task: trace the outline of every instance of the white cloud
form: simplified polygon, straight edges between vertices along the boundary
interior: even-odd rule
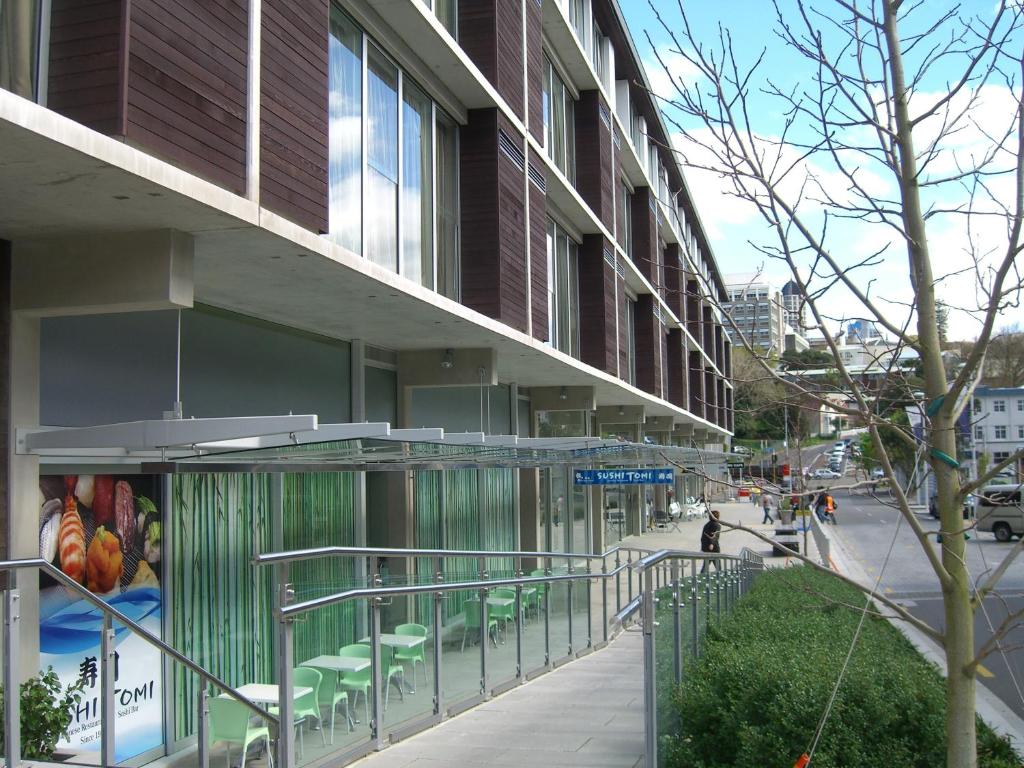
[[[671,100],[678,98],[678,88],[693,85],[701,78],[701,72],[693,63],[678,53],[677,49],[669,45],[664,45],[657,48],[657,57],[653,53],[644,59],[643,63],[651,89],[660,99]]]

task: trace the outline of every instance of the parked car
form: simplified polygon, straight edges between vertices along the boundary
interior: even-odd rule
[[[1024,485],[1018,483],[1013,485],[987,485],[976,494],[975,502],[978,531],[993,533],[997,541],[1007,542],[1015,535],[1024,537],[1024,510],[1022,510],[1022,489]]]
[[[735,454],[740,455],[747,457],[751,457],[754,453],[752,449],[746,446],[740,445],[732,445],[731,452]]]
[[[882,467],[876,467],[871,470],[871,478],[877,480],[885,479],[885,473]]]
[[[812,477],[815,479],[833,479],[838,478],[841,476],[839,472],[829,469],[823,468],[819,468],[812,473]]]

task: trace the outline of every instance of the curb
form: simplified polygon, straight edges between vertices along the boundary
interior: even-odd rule
[[[981,681],[976,679],[976,712],[997,734],[1008,737],[1014,748],[1020,752],[1024,750],[1024,721],[997,696],[986,687]],[[898,619],[888,618],[889,623],[902,633],[913,646],[929,661],[935,664],[942,677],[946,677],[945,657],[940,646],[915,628]],[[872,586],[873,582],[845,549],[840,537],[834,535],[831,539],[833,556],[829,559],[833,569],[865,585]]]

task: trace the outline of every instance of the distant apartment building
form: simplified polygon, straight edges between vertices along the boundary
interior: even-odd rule
[[[990,467],[1024,447],[1024,387],[978,387],[975,391],[971,411],[971,437],[973,445],[972,456],[976,462],[984,462]],[[1011,468],[1017,478],[1021,477],[1021,462]]]
[[[726,277],[726,292],[728,300],[723,307],[725,313],[731,317],[733,322],[725,327],[734,346],[742,346],[741,336],[747,340],[754,349],[763,354],[779,356],[785,349],[786,314],[782,292],[775,286],[754,276],[735,275]]]
[[[798,334],[804,335],[807,329],[805,306],[805,300],[795,280],[790,280],[781,289],[782,300],[787,324]]]

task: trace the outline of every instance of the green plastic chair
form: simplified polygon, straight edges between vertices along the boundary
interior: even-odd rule
[[[294,699],[294,725],[299,735],[299,744],[298,755],[302,756],[304,749],[304,740],[302,727],[309,716],[315,718],[321,726],[320,730],[323,746],[327,745],[326,736],[323,730],[321,713],[319,707],[319,693],[323,678],[323,673],[318,669],[300,666],[293,669],[293,684],[294,688],[306,687],[311,689],[310,692]],[[274,706],[267,710],[272,714],[279,715],[279,707]]]
[[[479,634],[480,630],[480,602],[478,598],[470,598],[465,601],[464,606],[464,631],[462,639],[462,646],[460,652],[464,652],[467,637],[471,632],[474,636]],[[491,638],[496,648],[498,643],[495,638],[497,627],[497,622],[488,609],[487,616],[487,622],[488,634]]]
[[[413,692],[415,692],[415,671],[417,662],[423,667],[424,684],[427,683],[425,664],[425,642],[415,647],[407,649],[401,648],[395,648],[394,659],[399,662],[409,662],[412,666],[412,674]],[[396,626],[393,634],[405,636],[421,637],[426,638],[428,634],[427,627],[419,624],[409,623]]]
[[[404,702],[404,668],[400,663],[396,663],[395,656],[395,650],[393,647],[381,644],[381,659],[382,677],[385,689],[384,694],[384,707],[385,712],[388,706],[390,689],[392,681],[398,677],[397,687],[401,698]]]
[[[372,683],[372,666],[358,672],[343,672],[338,684],[341,689],[353,692],[354,696],[352,703],[354,707],[357,702],[360,691],[364,698],[365,722],[369,723],[369,705],[368,696]],[[337,655],[353,657],[372,659],[371,648],[363,644],[355,644],[342,647]]]
[[[338,703],[345,702],[345,717],[349,733],[353,730],[351,714],[349,709],[348,696],[346,692],[340,689],[339,680],[340,675],[337,671],[312,667],[321,672],[323,677],[319,691],[318,704],[321,708],[325,707],[329,708],[331,715],[330,719],[331,727],[330,743],[334,745],[334,737],[335,719]]]
[[[494,619],[502,622],[504,636],[507,637],[508,627],[508,622],[516,622],[515,611],[515,602],[506,606],[489,605],[489,613]],[[491,591],[491,596],[498,598],[515,599],[516,593],[514,589],[504,588],[496,588]]]
[[[270,733],[267,725],[250,725],[251,710],[240,702],[229,698],[215,697],[209,699],[208,741],[211,745],[216,742],[240,744],[242,748],[241,768],[245,766],[246,753],[250,745],[261,738],[266,742],[268,766],[272,768],[273,764],[270,746]],[[230,768],[231,764],[230,745],[227,749],[226,765]]]
[[[540,613],[542,601],[546,601],[549,587],[548,583],[536,583],[532,585],[537,589],[530,598],[530,605],[535,609],[538,617]],[[548,575],[544,569],[535,569],[530,572],[530,576],[535,577],[542,577]]]

